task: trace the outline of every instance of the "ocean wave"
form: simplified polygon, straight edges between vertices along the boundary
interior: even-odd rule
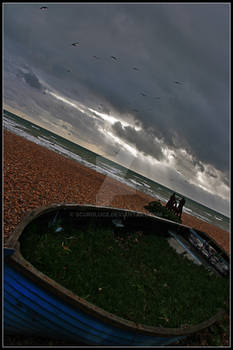
[[[216,219],[220,221],[222,221],[222,218],[219,218],[215,216],[215,220]]]
[[[150,185],[146,184],[147,183],[142,183],[142,185],[148,187],[146,188],[150,188]]]
[[[209,213],[205,212],[205,214],[206,214],[211,217],[213,216]]]
[[[64,155],[77,161],[83,164],[88,167],[93,169],[98,172],[108,176],[117,180],[122,183],[126,184],[131,187],[135,188],[135,185],[134,185],[128,181],[112,172],[99,166],[93,164],[85,160],[76,154],[73,153],[62,147],[57,144],[54,143],[43,137],[38,136],[38,137],[33,136],[26,132],[22,130],[21,126],[7,120],[5,124],[4,122],[4,127],[9,130],[20,136],[25,138],[35,143],[45,147],[60,154]]]
[[[211,222],[211,220],[210,220],[204,216],[200,215],[202,214],[197,213],[190,209],[186,207],[184,207],[183,210],[184,212],[188,213],[188,214],[200,219],[206,222]]]
[[[159,194],[153,192],[154,196],[163,202],[167,202],[167,199],[161,196],[162,195],[157,195]]]
[[[3,119],[3,124],[6,129],[14,131],[12,130],[14,130],[18,131],[23,129],[27,130],[29,129],[25,126],[18,124],[18,123],[6,118],[5,115]]]
[[[102,168],[106,169],[106,171],[110,171],[111,173],[118,174],[123,174],[123,171],[119,169],[114,168],[102,162],[98,162],[99,166]]]
[[[183,210],[184,212],[188,213],[192,213],[194,212],[190,209],[186,207],[184,207]]]
[[[125,172],[118,169],[110,166],[101,162],[98,165],[91,163],[80,156],[66,149],[63,145],[59,145],[55,137],[51,135],[50,139],[42,135],[37,137],[30,135],[30,129],[27,128],[5,117],[4,116],[3,124],[5,128],[20,136],[25,138],[35,143],[43,146],[51,150],[68,157],[73,159],[98,172],[108,176],[118,181],[127,185],[132,188],[137,189],[140,185],[140,190],[145,193],[161,201],[166,203],[168,199],[164,197],[164,196],[153,191],[149,185],[142,181],[141,177],[136,177],[140,182],[133,179],[125,178],[124,176]],[[213,222],[206,217],[200,214],[195,212],[191,208],[184,207],[183,211],[206,222]],[[219,226],[223,219],[213,215],[212,217],[219,221]],[[211,217],[211,214],[204,212],[207,216]],[[158,189],[162,189],[159,185]],[[51,140],[54,139],[54,142]]]
[[[30,126],[35,129],[40,130],[40,128],[32,125]]]
[[[132,179],[129,180],[132,182],[137,186],[142,186],[142,184]]]
[[[201,219],[202,220],[206,222],[210,222],[212,221],[207,218],[199,214],[195,213],[196,214],[192,216],[194,216]]]

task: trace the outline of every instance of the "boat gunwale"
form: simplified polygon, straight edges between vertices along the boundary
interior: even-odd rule
[[[79,210],[79,208],[86,209],[86,208],[95,210],[102,209],[110,210],[117,213],[117,211],[134,214],[140,216],[153,218],[158,221],[166,222],[173,225],[189,229],[191,227],[178,223],[153,215],[148,214],[131,210],[109,207],[78,204],[52,204],[47,206],[43,206],[33,210],[24,217],[22,221],[18,224],[6,243],[5,248],[10,248],[15,250],[14,253],[6,258],[7,262],[32,280],[40,287],[44,288],[55,296],[66,302],[70,305],[85,312],[91,316],[96,318],[108,324],[110,324],[124,330],[138,333],[150,336],[180,336],[194,333],[210,326],[218,320],[225,314],[225,310],[221,309],[215,314],[208,319],[196,325],[185,327],[175,328],[155,327],[137,323],[120,317],[105,310],[87,301],[55,281],[37,269],[28,261],[23,257],[20,251],[20,247],[19,238],[23,231],[30,222],[44,214],[51,212],[57,209],[64,209],[66,208]]]

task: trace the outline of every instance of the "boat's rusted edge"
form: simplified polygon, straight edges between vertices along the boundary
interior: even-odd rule
[[[110,313],[78,296],[38,270],[26,260],[23,257],[20,252],[20,246],[18,240],[25,227],[34,219],[42,215],[58,209],[70,208],[71,209],[87,208],[95,210],[98,209],[107,209],[115,211],[127,212],[144,216],[154,217],[156,219],[180,226],[189,228],[189,227],[172,221],[138,212],[129,210],[107,207],[99,207],[91,205],[71,204],[51,204],[53,205],[41,207],[32,211],[24,217],[20,224],[19,223],[6,243],[5,247],[16,249],[13,255],[7,257],[8,263],[28,277],[38,285],[46,289],[69,304],[85,312],[94,317],[119,328],[151,336],[179,336],[195,333],[211,325],[221,318],[225,315],[225,310],[221,309],[209,319],[196,325],[185,328],[174,328],[154,327],[136,323],[122,318]]]

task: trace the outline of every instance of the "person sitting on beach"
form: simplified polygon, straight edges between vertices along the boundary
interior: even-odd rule
[[[185,203],[185,201],[184,197],[182,197],[179,202],[179,204],[176,211],[176,215],[181,219],[182,211],[182,209]]]
[[[174,206],[176,206],[176,196],[175,198],[176,193],[173,193],[168,201],[166,205],[166,208],[170,210],[174,210]]]

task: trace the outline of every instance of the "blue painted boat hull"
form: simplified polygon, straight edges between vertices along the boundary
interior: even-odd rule
[[[10,335],[41,336],[53,339],[60,339],[77,345],[81,344],[94,345],[119,346],[156,346],[173,344],[186,336],[212,324],[221,316],[222,312],[202,324],[197,327],[186,329],[169,329],[157,327],[149,327],[142,325],[138,325],[133,322],[122,319],[103,310],[85,301],[52,280],[42,273],[37,270],[21,256],[20,251],[17,247],[17,239],[12,247],[4,247],[4,335]],[[25,225],[23,224],[16,231],[16,236],[19,237],[19,233]],[[29,218],[32,220],[33,215]]]
[[[184,336],[170,337],[157,337],[134,333],[129,331],[125,331],[104,323],[97,319],[80,310],[76,310],[66,303],[44,289],[38,286],[29,279],[13,268],[6,263],[4,267],[4,330],[5,334],[21,334],[33,336],[45,336],[49,338],[59,339],[77,343],[85,343],[89,345],[166,345],[176,342]]]

